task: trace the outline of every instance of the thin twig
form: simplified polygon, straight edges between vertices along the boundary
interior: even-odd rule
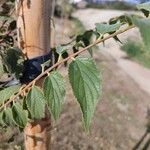
[[[31,82],[27,85],[20,91],[6,102],[3,106],[0,107],[0,111],[7,106],[13,101],[17,99],[17,97],[21,96],[22,94],[22,93],[26,92],[29,88],[31,88],[33,84],[43,77],[45,75],[58,66],[71,59],[72,58],[73,58],[81,53],[94,46],[107,40],[125,32],[135,27],[133,24],[132,26],[130,26],[124,29],[118,31],[110,35],[109,35],[106,37],[105,38],[96,40],[95,42],[86,47],[82,49],[77,52],[70,55],[66,58],[59,62],[58,62],[46,70],[37,77]]]

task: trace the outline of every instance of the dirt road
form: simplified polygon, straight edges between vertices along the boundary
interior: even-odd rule
[[[134,62],[127,59],[124,58],[126,58],[126,54],[122,51],[120,49],[120,45],[114,41],[112,40],[110,40],[106,43],[105,47],[101,47],[102,51],[103,49],[102,53],[106,55],[111,55],[116,61],[117,65],[129,75],[138,85],[142,90],[146,92],[150,95],[150,70]],[[88,9],[84,10],[80,10],[75,13],[74,16],[79,18],[83,23],[87,29],[92,29],[94,28],[94,24],[98,22],[103,22],[107,21],[111,18],[127,13],[127,12],[122,11],[110,10],[101,10],[91,9]],[[120,36],[120,37],[122,40],[123,41],[129,37],[132,38],[137,39],[139,33],[137,29],[132,29],[126,33]],[[131,13],[133,12],[128,12]]]

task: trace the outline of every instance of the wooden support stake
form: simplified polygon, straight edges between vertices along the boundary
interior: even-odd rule
[[[28,59],[37,58],[35,57],[46,55],[50,50],[50,22],[51,4],[52,0],[17,0],[16,5],[17,17],[18,15],[17,23],[18,43],[19,47],[23,50],[23,52]],[[28,150],[49,150],[50,148],[50,141],[51,121],[49,113],[48,115],[47,113],[46,117],[40,120],[33,120],[33,122],[29,122],[24,130],[25,149]]]

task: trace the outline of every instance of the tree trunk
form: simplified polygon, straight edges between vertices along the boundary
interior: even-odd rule
[[[18,17],[17,22],[18,43],[19,47],[23,50],[23,52],[28,59],[30,59],[45,55],[49,53],[50,49],[50,22],[51,2],[53,0],[17,0],[16,4],[16,9]],[[51,120],[49,115],[45,115],[47,117],[40,120],[35,120],[31,123],[32,122],[29,122],[24,130],[25,149],[28,150],[49,150],[50,148],[50,136],[51,124]]]

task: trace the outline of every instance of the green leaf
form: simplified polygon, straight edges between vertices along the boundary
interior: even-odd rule
[[[111,25],[103,23],[97,23],[95,24],[96,26],[96,31],[101,34],[104,34],[117,31],[121,26],[121,23],[111,24]]]
[[[61,110],[62,110],[62,105],[64,101],[65,93],[65,91],[63,77],[56,71],[52,72],[51,72],[49,76],[45,79],[44,86],[44,93],[46,101],[48,105],[49,109],[51,112],[55,120],[59,118]]]
[[[13,118],[15,122],[20,128],[24,128],[26,126],[28,119],[28,113],[25,109],[24,111],[22,107],[19,103],[15,103],[12,108],[12,112]]]
[[[142,11],[145,15],[147,18],[149,16],[150,10],[150,2],[148,2],[146,3],[138,4],[137,7],[139,10],[143,10]]]
[[[56,52],[60,55],[62,55],[66,50],[63,46],[59,45],[56,47]]]
[[[50,66],[51,60],[49,58],[49,60],[45,62],[42,64],[40,65],[45,68],[45,67],[49,67]]]
[[[76,38],[76,43],[77,41],[76,46],[80,47],[78,46],[82,47],[86,46],[85,47],[89,45],[93,34],[93,30],[89,30],[85,32],[81,35],[78,35]],[[84,45],[81,44],[85,43],[84,44]],[[79,44],[79,42],[80,42],[80,43]],[[82,42],[84,43],[81,43]]]
[[[78,35],[76,38],[76,43],[74,47],[74,51],[76,49],[79,49],[79,47],[88,47],[86,46],[90,45],[93,34],[94,33],[93,30],[89,30],[85,31],[82,35]],[[93,54],[92,49],[93,48],[89,48],[88,51],[92,57]]]
[[[13,95],[17,92],[18,92],[18,91],[20,87],[20,85],[14,85],[16,86],[12,86],[4,89],[0,91],[0,105],[1,105]]]
[[[122,15],[113,19],[110,19],[109,24],[117,24],[115,23],[120,22],[122,24],[126,24],[127,22],[128,25],[132,25],[132,21],[130,17],[130,15],[126,14],[124,15]]]
[[[22,77],[23,67],[24,57],[23,59],[22,51],[20,49],[13,47],[15,48],[11,48],[6,51],[6,55],[3,59],[3,62],[4,60],[6,67],[7,65],[7,71],[11,74],[15,74],[15,76],[18,80],[21,76]]]
[[[141,35],[145,44],[147,50],[150,50],[150,19],[148,18],[141,18],[133,17],[132,20],[133,18],[133,22],[140,30]]]
[[[4,73],[4,70],[2,62],[0,60],[0,79]]]
[[[100,79],[99,73],[94,63],[92,58],[84,58],[78,57],[70,64],[69,69],[69,75],[70,83],[71,83],[74,94],[78,101],[80,105],[83,115],[85,127],[88,131],[89,130],[91,122],[96,106],[98,102],[98,96],[99,98],[101,88]]]
[[[26,98],[26,103],[29,110],[31,114],[32,119],[39,119],[44,118],[45,114],[45,101],[44,96],[42,92],[38,87],[35,86],[34,85],[28,94]]]
[[[4,110],[2,118],[5,125],[10,126],[14,126],[15,124],[15,122],[14,122],[11,108],[8,108]]]
[[[150,12],[150,2],[146,2],[148,3],[142,3],[137,5],[137,7],[139,10],[144,9]]]
[[[0,125],[1,127],[5,126],[4,122],[3,121],[3,112],[0,112]]]

